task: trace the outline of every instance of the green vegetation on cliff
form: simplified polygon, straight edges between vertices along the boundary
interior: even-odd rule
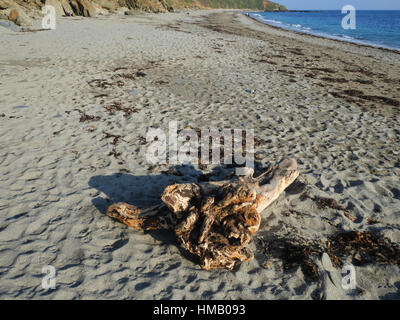
[[[183,8],[213,8],[236,9],[250,9],[270,11],[287,11],[286,7],[271,1],[263,0],[118,0],[119,4],[135,9],[148,8],[153,8],[157,6],[156,3],[160,4],[164,7],[168,7],[176,9]]]
[[[213,8],[228,8],[249,9],[253,9],[269,11],[285,11],[287,10],[285,6],[276,3],[271,1],[261,0],[198,0],[198,2],[206,7]]]

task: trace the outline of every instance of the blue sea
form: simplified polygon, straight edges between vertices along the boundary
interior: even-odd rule
[[[394,49],[400,50],[400,11],[393,10],[391,11],[378,11],[356,10],[356,30],[350,29],[346,30],[342,28],[342,20],[346,15],[339,11],[294,12],[257,12],[249,13],[253,18],[270,25],[274,26],[329,38]]]

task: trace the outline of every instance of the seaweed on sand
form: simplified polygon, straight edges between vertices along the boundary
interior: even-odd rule
[[[104,137],[100,140],[112,138],[113,139],[112,143],[115,147],[118,144],[120,139],[122,139],[123,140],[121,136],[122,135],[116,135],[108,133],[104,131],[103,130]]]
[[[121,102],[117,101],[105,106],[104,107],[105,111],[110,115],[114,115],[116,111],[121,111],[123,112],[125,117],[129,116],[130,115],[139,111],[138,109],[130,107],[123,107]]]
[[[323,249],[321,245],[314,241],[305,240],[304,238],[286,235],[281,237],[274,237],[270,240],[266,240],[259,237],[256,240],[256,245],[259,251],[263,254],[266,261],[263,265],[264,268],[267,268],[272,264],[270,259],[275,258],[282,260],[283,271],[295,271],[300,267],[306,279],[310,281],[316,281],[319,277],[319,269],[314,260],[322,255]]]
[[[348,256],[352,256],[352,263],[355,265],[364,265],[369,263],[394,264],[400,266],[400,248],[398,244],[393,243],[389,240],[379,235],[375,235],[368,231],[364,232],[356,231],[351,231],[347,232],[339,233],[333,235],[328,238],[328,245],[327,252],[331,258],[333,263],[337,268],[343,265],[342,261],[339,259]]]
[[[323,197],[316,196],[312,197],[306,192],[301,197],[305,199],[308,198],[315,202],[317,205],[319,209],[321,209],[330,208],[335,210],[342,211],[346,218],[347,218],[353,222],[357,220],[357,218],[352,215],[349,210],[345,209],[343,206],[339,205],[335,199]]]
[[[79,122],[83,122],[98,121],[102,118],[98,116],[88,115],[82,111],[78,109],[76,109],[81,115]]]
[[[400,266],[400,249],[399,245],[394,243],[378,234],[373,234],[369,231],[362,232],[358,231],[348,231],[346,232],[339,232],[329,236],[325,241],[308,240],[292,234],[287,234],[284,236],[278,236],[274,235],[267,240],[260,237],[256,237],[256,245],[259,251],[263,254],[265,261],[262,265],[266,268],[271,265],[271,258],[277,258],[281,260],[285,271],[296,270],[300,267],[306,278],[312,281],[319,279],[319,269],[315,261],[321,258],[324,252],[328,253],[333,265],[337,268],[343,267],[345,261],[348,257],[352,257],[352,263],[357,266],[377,263],[382,264],[395,264]]]

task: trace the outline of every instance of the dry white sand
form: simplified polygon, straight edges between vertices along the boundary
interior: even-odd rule
[[[296,235],[307,240],[324,240],[339,230],[373,230],[398,244],[400,240],[400,160],[399,125],[400,73],[399,55],[387,51],[303,36],[267,27],[236,13],[213,15],[216,11],[130,16],[107,16],[95,19],[83,18],[59,18],[56,30],[31,33],[15,32],[0,26],[0,299],[13,299],[317,299],[321,298],[364,299],[400,298],[399,266],[370,263],[356,267],[358,290],[343,290],[339,284],[333,285],[319,258],[312,258],[321,271],[318,280],[307,279],[300,266],[285,270],[285,257],[266,257],[257,244]],[[176,181],[195,181],[201,171],[197,168],[181,168],[182,176],[161,174],[168,166],[151,167],[146,161],[147,144],[144,138],[150,126],[166,129],[171,120],[177,120],[179,128],[253,128],[260,142],[256,150],[263,165],[289,156],[298,159],[301,174],[299,187],[285,193],[263,213],[264,222],[251,247],[256,258],[233,271],[202,271],[196,262],[183,255],[168,232],[138,233],[104,215],[105,207],[118,200],[141,205],[157,203],[163,187]],[[310,194],[333,198],[357,219],[352,223],[341,211],[328,208],[321,209],[311,200],[300,197],[306,190]],[[56,267],[56,290],[43,290],[42,285],[42,267],[47,265]],[[115,104],[133,109],[127,117],[122,110],[109,115],[103,106]],[[133,75],[141,69],[147,76],[130,79],[123,75]],[[115,144],[105,133],[122,136]],[[101,118],[83,121],[86,115]],[[377,96],[391,98],[389,104]]]

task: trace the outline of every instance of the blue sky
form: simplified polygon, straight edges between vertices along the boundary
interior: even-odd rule
[[[278,3],[285,5],[288,9],[293,10],[299,10],[303,9],[307,10],[314,9],[326,9],[341,10],[344,5],[353,5],[356,9],[361,10],[400,10],[400,0],[321,0],[272,0]]]

